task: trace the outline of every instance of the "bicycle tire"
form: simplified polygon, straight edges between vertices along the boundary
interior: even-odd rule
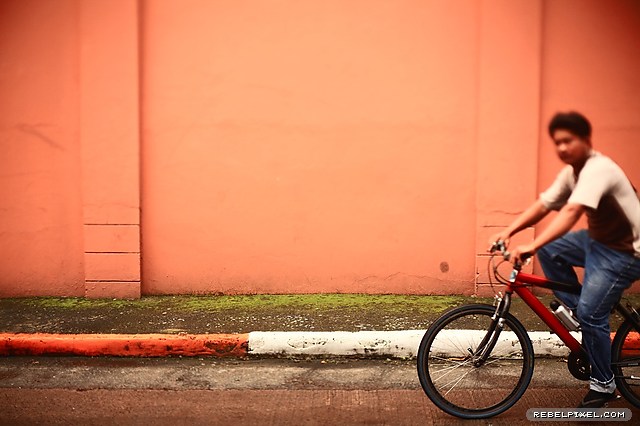
[[[493,417],[505,411],[515,404],[525,392],[532,378],[534,365],[534,353],[530,338],[522,324],[511,313],[504,316],[504,327],[495,346],[484,364],[475,367],[471,362],[473,353],[477,348],[477,344],[487,335],[496,307],[480,304],[473,304],[456,308],[446,313],[434,322],[426,332],[421,341],[417,357],[417,366],[419,379],[424,392],[435,405],[449,414],[465,419],[479,419]],[[475,330],[467,330],[471,325]]]
[[[631,322],[627,320],[621,324],[616,333],[612,345],[612,367],[614,374],[616,385],[620,393],[632,404],[637,407],[640,407],[640,333],[635,328]]]

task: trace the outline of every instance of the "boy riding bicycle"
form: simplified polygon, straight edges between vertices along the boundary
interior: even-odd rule
[[[549,133],[555,144],[557,156],[568,165],[562,169],[550,187],[503,231],[493,236],[489,242],[506,241],[520,231],[538,222],[552,210],[559,210],[558,216],[529,244],[519,246],[511,250],[511,262],[518,262],[536,253],[546,277],[551,280],[580,285],[573,266],[584,267],[584,277],[580,296],[557,292],[555,294],[568,308],[574,311],[581,325],[583,345],[588,355],[591,366],[590,389],[578,407],[598,408],[615,398],[615,385],[611,365],[611,346],[609,322],[610,312],[625,290],[640,277],[640,201],[634,188],[620,167],[607,157],[593,150],[591,142],[591,126],[587,118],[577,112],[557,113],[549,123]],[[588,230],[569,232],[585,212],[588,220]]]

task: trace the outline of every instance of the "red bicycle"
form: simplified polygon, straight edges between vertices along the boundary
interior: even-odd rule
[[[423,390],[435,405],[449,414],[466,419],[488,418],[502,413],[515,404],[527,389],[533,374],[535,357],[532,343],[527,331],[520,321],[509,312],[513,293],[517,294],[561,340],[569,348],[568,367],[571,374],[579,380],[589,380],[590,367],[587,356],[581,344],[559,318],[566,319],[550,310],[531,292],[530,287],[539,287],[571,293],[579,294],[580,286],[550,281],[542,277],[522,272],[520,264],[514,265],[509,279],[502,278],[495,260],[497,254],[502,253],[503,260],[509,260],[504,243],[496,243],[492,248],[489,263],[492,274],[498,282],[506,286],[503,296],[497,294],[495,305],[474,304],[458,307],[445,313],[430,326],[423,337],[418,350],[417,365],[418,374]],[[619,302],[615,308],[625,320],[617,330],[612,342],[612,366],[618,391],[633,405],[640,407],[640,347],[639,343],[640,316],[633,306]],[[469,389],[474,393],[474,398],[469,398]]]

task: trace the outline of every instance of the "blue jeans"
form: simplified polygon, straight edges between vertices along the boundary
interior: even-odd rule
[[[630,287],[632,283],[640,278],[640,258],[614,250],[590,238],[587,230],[569,233],[538,250],[538,259],[547,278],[551,280],[579,285],[578,279],[573,267],[584,267],[584,278],[580,295],[575,295],[556,291],[555,296],[576,313],[582,329],[582,341],[591,365],[590,388],[600,392],[613,392],[616,388],[611,367],[611,345],[609,319],[612,309],[620,299],[624,290]]]

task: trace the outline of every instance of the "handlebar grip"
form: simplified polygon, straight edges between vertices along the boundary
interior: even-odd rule
[[[531,259],[534,256],[530,253],[526,253],[522,255],[521,256],[521,262],[518,263],[521,263],[523,265],[527,263],[527,261]],[[507,261],[509,261],[511,256],[510,252],[506,251],[504,252],[503,253],[503,258]]]
[[[497,241],[493,243],[490,250],[491,253],[498,252],[506,252],[506,246],[504,242],[505,241]]]

